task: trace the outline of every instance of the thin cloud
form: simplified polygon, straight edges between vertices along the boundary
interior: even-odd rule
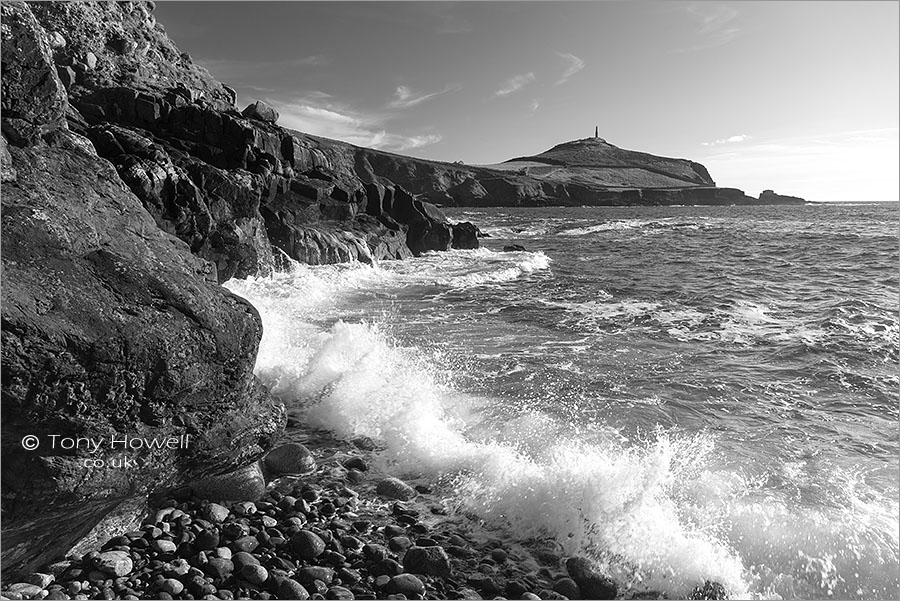
[[[496,97],[501,97],[510,95],[518,91],[536,79],[535,74],[532,72],[517,75],[504,82],[501,88],[496,91],[494,95]]]
[[[195,62],[208,70],[210,74],[220,80],[239,85],[245,85],[259,78],[260,74],[272,69],[280,70],[304,67],[323,67],[333,64],[333,59],[325,55],[310,55],[310,56],[270,61],[233,60],[210,58],[196,58]]]
[[[420,133],[409,135],[388,131],[385,124],[389,116],[377,113],[367,113],[355,110],[334,100],[332,96],[321,92],[313,92],[286,102],[279,102],[273,99],[265,99],[280,111],[279,124],[302,132],[343,141],[359,146],[398,152],[419,148],[441,142],[442,136],[435,133]]]
[[[696,23],[695,34],[698,41],[691,45],[673,50],[674,53],[687,53],[722,46],[734,40],[741,32],[735,21],[741,16],[734,7],[715,2],[690,2],[682,6],[682,10]]]
[[[900,199],[900,132],[895,128],[830,132],[808,136],[760,140],[747,144],[722,146],[709,150],[707,155],[697,157],[708,169],[719,184],[736,187],[755,195],[765,188],[815,201],[881,200],[888,201]]]
[[[561,57],[567,64],[566,68],[561,78],[555,83],[558,85],[565,83],[574,75],[580,71],[585,67],[585,62],[580,58],[572,54],[557,52],[557,55]]]
[[[420,104],[430,99],[448,92],[458,90],[458,87],[452,86],[440,91],[426,94],[414,94],[409,87],[401,85],[396,90],[392,99],[386,107],[394,109],[403,109],[412,107]]]
[[[701,145],[704,146],[717,146],[725,144],[741,143],[752,139],[752,137],[748,135],[744,134],[737,135],[731,136],[727,138],[719,139],[709,142],[702,142]]]

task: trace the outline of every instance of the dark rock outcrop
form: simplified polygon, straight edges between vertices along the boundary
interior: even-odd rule
[[[121,500],[237,467],[260,456],[283,426],[283,408],[273,402],[251,372],[262,328],[254,307],[216,285],[207,262],[192,256],[184,243],[160,230],[109,164],[91,153],[89,142],[62,130],[51,146],[9,147],[17,179],[4,185],[2,204],[3,311],[2,374],[4,521],[3,562],[6,569],[30,568],[66,551]],[[180,440],[173,448],[123,450],[126,435],[134,440]],[[86,445],[67,449],[53,436],[97,440],[101,447],[92,453]],[[39,448],[28,451],[21,442],[25,436],[37,436]]]
[[[311,263],[405,258],[418,251],[449,249],[454,228],[438,209],[392,183],[346,163],[343,152],[277,126],[277,112],[259,101],[240,114],[234,106],[235,91],[220,83],[175,47],[152,15],[153,2],[4,2],[2,6],[2,264],[3,567],[11,576],[130,529],[140,521],[150,496],[192,485],[194,492],[212,498],[261,494],[264,476],[257,462],[284,428],[284,413],[252,373],[262,325],[253,306],[217,285],[228,278],[266,273],[281,266],[284,257]]]
[[[793,196],[777,194],[772,190],[764,190],[760,195],[759,199],[761,203],[768,204],[803,204],[807,201],[801,198]]]

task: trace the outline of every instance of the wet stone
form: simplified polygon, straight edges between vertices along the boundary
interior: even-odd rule
[[[438,546],[430,547],[425,547],[413,546],[407,550],[403,561],[403,565],[406,570],[413,573],[443,577],[449,576],[451,571],[451,566],[449,558],[444,549]]]
[[[316,558],[324,552],[325,548],[325,542],[316,534],[308,530],[302,530],[291,537],[291,547],[298,556],[304,559],[309,560]]]
[[[240,574],[243,579],[255,585],[262,585],[269,577],[268,571],[262,565],[251,565],[242,566]]]
[[[354,595],[349,589],[339,586],[331,586],[325,594],[325,599],[347,600],[351,600],[356,599]]]
[[[384,497],[406,501],[414,498],[417,494],[413,488],[401,480],[391,477],[381,480],[376,487],[376,493]]]
[[[316,469],[316,463],[310,451],[303,445],[296,443],[287,443],[276,448],[267,454],[264,460],[265,465],[268,470],[277,475],[290,474],[306,474],[310,473]]]
[[[368,466],[364,459],[360,457],[352,457],[344,461],[343,465],[348,469],[354,469],[363,472],[368,470]]]
[[[107,551],[99,554],[95,561],[95,566],[100,571],[117,576],[124,576],[130,573],[133,568],[133,563],[129,553],[122,551]]]
[[[581,599],[581,592],[578,585],[576,583],[572,578],[560,578],[553,583],[553,590],[554,590],[570,599]]]
[[[310,597],[310,594],[304,586],[292,578],[284,578],[279,583],[276,595],[281,599],[291,599],[299,601],[304,601]]]
[[[179,595],[184,590],[184,586],[178,579],[168,578],[163,581],[160,586],[160,590],[171,595]]]
[[[404,574],[394,575],[389,581],[386,587],[387,592],[392,594],[401,593],[409,597],[416,595],[423,595],[425,591],[424,583],[417,577],[411,574]]]
[[[331,583],[334,577],[334,570],[330,568],[317,566],[311,566],[299,569],[295,576],[300,583],[305,585],[312,584],[315,580],[327,584]]]

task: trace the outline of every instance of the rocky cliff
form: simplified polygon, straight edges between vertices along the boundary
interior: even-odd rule
[[[3,565],[5,577],[60,557],[85,537],[98,539],[138,521],[148,494],[253,464],[283,431],[284,413],[252,373],[262,327],[254,307],[217,285],[228,278],[268,273],[285,257],[310,263],[401,258],[426,251],[478,246],[475,226],[451,224],[437,209],[385,178],[362,178],[344,167],[341,153],[277,126],[277,112],[258,102],[238,112],[232,91],[180,53],[154,18],[152,2],[2,2],[2,341]],[[123,440],[144,441],[137,450]]]
[[[735,188],[718,187],[703,165],[690,160],[669,158],[619,148],[600,138],[591,138],[563,143],[539,155],[515,158],[500,164],[479,166],[416,159],[306,135],[301,137],[312,147],[330,152],[335,164],[365,180],[382,177],[387,178],[428,202],[448,206],[589,206],[658,205],[803,204],[805,200],[793,197],[765,195],[757,199]]]

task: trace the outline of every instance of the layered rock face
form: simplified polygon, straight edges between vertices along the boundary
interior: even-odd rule
[[[591,138],[564,143],[536,156],[518,158],[495,165],[475,166],[417,159],[307,136],[315,148],[330,148],[348,168],[354,168],[359,177],[384,177],[402,186],[423,200],[447,206],[583,206],[663,205],[802,204],[804,199],[774,195],[754,198],[737,189],[718,187],[703,165],[689,160],[663,157],[619,148],[600,138]]]
[[[414,213],[393,210],[382,202],[385,195],[394,196],[397,185],[371,174],[361,177],[343,161],[340,152],[310,142],[310,137],[277,126],[278,111],[258,101],[239,112],[234,105],[234,91],[217,81],[173,45],[152,15],[152,3],[119,3],[34,3],[30,8],[53,43],[52,61],[70,101],[66,116],[70,129],[89,138],[102,158],[111,160],[120,176],[162,228],[187,243],[193,253],[213,263],[218,281],[269,271],[282,255],[312,264],[402,258],[428,250],[445,250],[453,238],[453,224],[429,216],[436,211],[418,204]],[[415,233],[407,246],[407,231],[424,219],[431,234],[422,236]],[[413,196],[399,189],[397,195]]]

